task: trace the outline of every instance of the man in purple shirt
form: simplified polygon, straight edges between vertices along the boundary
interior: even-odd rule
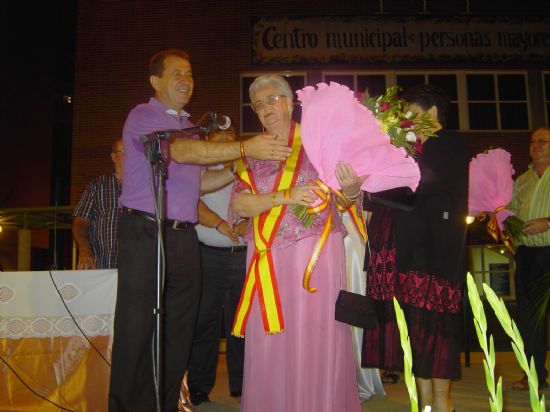
[[[182,50],[172,49],[156,53],[150,60],[150,82],[156,94],[146,103],[137,105],[128,115],[123,132],[125,158],[124,167],[125,180],[120,199],[122,210],[119,233],[118,281],[109,400],[109,412],[150,412],[156,410],[155,386],[152,361],[153,335],[155,320],[153,310],[156,305],[156,274],[157,230],[149,172],[149,164],[138,136],[156,131],[192,127],[189,116],[183,109],[192,97],[194,82],[188,54]],[[215,143],[189,138],[176,138],[171,142],[166,185],[165,237],[166,275],[164,283],[164,352],[162,405],[165,412],[176,412],[181,382],[187,368],[201,286],[199,245],[194,225],[198,220],[197,206],[200,193],[221,187],[232,179],[231,172],[226,170],[219,173],[204,172],[201,166],[239,158],[242,154],[264,160],[284,160],[291,152],[285,143],[272,136],[259,135],[243,143]]]

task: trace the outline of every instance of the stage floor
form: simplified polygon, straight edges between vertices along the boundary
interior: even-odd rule
[[[490,411],[488,400],[489,395],[486,386],[482,362],[482,353],[471,353],[471,367],[463,367],[461,380],[453,383],[452,395],[454,406],[458,412],[485,412]],[[503,378],[503,388],[504,410],[508,412],[524,412],[531,411],[528,392],[519,392],[511,389],[512,383],[521,377],[521,371],[515,360],[513,352],[497,352],[496,358],[497,366],[496,374]],[[396,385],[385,385],[386,396],[376,396],[362,404],[362,412],[410,412],[410,405],[404,381],[402,377]],[[227,382],[227,372],[225,364],[225,355],[221,353],[218,365],[218,372],[216,385],[210,395],[211,403],[202,404],[196,408],[197,412],[234,412],[239,411],[239,403],[237,399],[230,397]],[[544,392],[547,399],[550,395],[550,389]],[[546,400],[547,409],[550,409],[550,401]],[[550,360],[547,360],[547,368],[550,369]]]

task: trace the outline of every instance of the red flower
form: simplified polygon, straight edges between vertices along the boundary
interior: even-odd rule
[[[414,125],[414,124],[411,120],[407,119],[402,119],[400,123],[400,127],[403,128],[408,128]]]
[[[380,112],[382,112],[386,111],[391,107],[390,103],[386,102],[384,102],[380,104],[379,108]]]
[[[411,145],[413,149],[416,153],[423,153],[423,146],[422,142],[420,138],[417,138],[416,142],[415,142]]]

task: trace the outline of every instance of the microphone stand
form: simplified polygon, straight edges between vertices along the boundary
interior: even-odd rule
[[[164,358],[163,345],[163,325],[164,309],[163,294],[165,275],[165,252],[164,248],[165,226],[165,184],[167,176],[167,162],[168,156],[167,149],[168,143],[164,147],[161,141],[169,139],[173,136],[183,135],[188,136],[196,134],[203,136],[211,130],[209,126],[196,126],[185,129],[162,131],[140,136],[140,140],[144,144],[146,157],[153,165],[156,178],[156,187],[154,200],[156,215],[157,227],[156,292],[156,304],[153,310],[155,318],[155,327],[153,352],[153,370],[155,382],[156,408],[158,412],[162,412],[163,404],[163,362]]]
[[[145,151],[148,159],[154,166],[156,181],[156,187],[154,203],[156,212],[157,230],[156,289],[156,304],[153,311],[155,317],[154,350],[153,358],[154,360],[153,370],[155,379],[155,385],[157,408],[157,412],[162,412],[163,402],[163,324],[164,309],[163,300],[163,293],[165,274],[165,264],[164,243],[165,227],[164,223],[165,217],[165,183],[167,175],[166,166],[166,160],[163,154],[160,140],[154,140],[146,143]]]

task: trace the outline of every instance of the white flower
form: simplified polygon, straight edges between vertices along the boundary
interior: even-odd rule
[[[411,111],[407,111],[404,116],[406,119],[410,120],[415,117],[415,113]]]
[[[416,134],[414,132],[410,131],[406,133],[405,137],[408,142],[416,142],[417,138]]]

